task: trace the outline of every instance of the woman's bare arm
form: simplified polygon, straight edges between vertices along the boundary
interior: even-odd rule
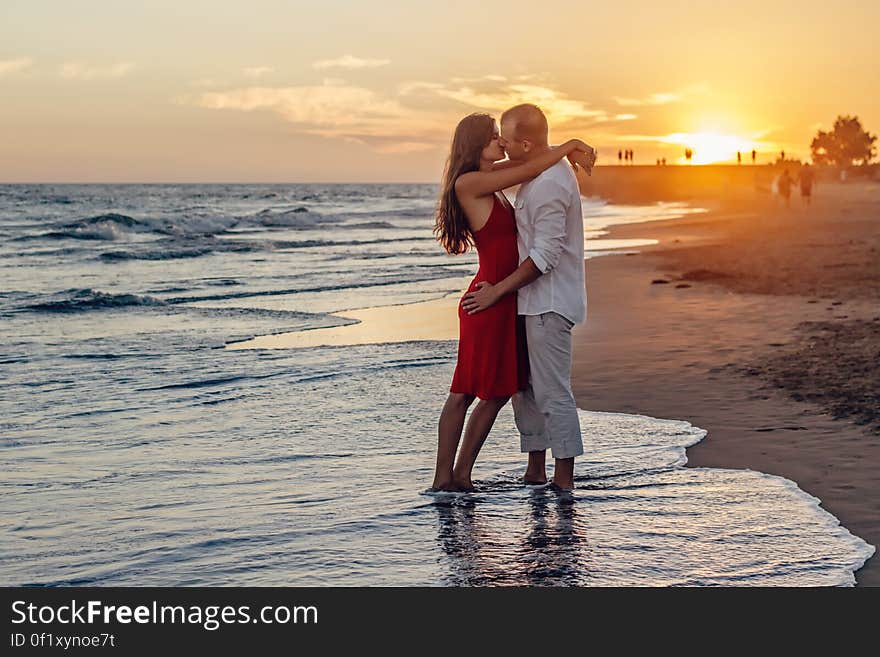
[[[558,147],[550,150],[526,162],[518,162],[502,168],[495,168],[491,171],[475,171],[464,174],[456,180],[455,189],[460,196],[467,196],[476,197],[485,196],[527,181],[535,177],[558,162],[564,157],[577,150],[593,152],[589,146],[579,140],[570,140]]]
[[[584,168],[589,173],[591,167],[595,160],[595,150],[591,153],[576,149],[566,156],[573,167],[578,168]],[[519,165],[520,163],[510,160],[504,160],[493,163],[493,171],[498,171],[511,168]],[[554,146],[551,148],[558,148],[558,146]]]
[[[493,163],[493,171],[498,171],[512,168],[519,165],[519,163],[511,160],[504,160]]]

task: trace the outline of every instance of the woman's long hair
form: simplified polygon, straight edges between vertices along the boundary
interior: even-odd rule
[[[434,235],[448,254],[464,254],[473,244],[473,237],[465,214],[458,200],[455,190],[455,183],[460,175],[479,169],[481,152],[492,140],[495,124],[494,120],[489,114],[475,113],[462,119],[456,128],[452,141],[451,150],[444,171],[434,230]]]

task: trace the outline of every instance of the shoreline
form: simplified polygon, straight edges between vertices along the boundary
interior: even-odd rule
[[[829,230],[835,235],[844,227],[834,222],[878,214],[880,197],[875,188],[832,188],[808,210],[801,210],[796,197],[790,210],[781,209],[772,198],[738,198],[710,204],[708,214],[669,220],[609,227],[609,237],[658,239],[657,246],[641,248],[639,254],[587,260],[588,320],[574,331],[573,389],[580,408],[684,419],[708,431],[707,438],[687,450],[688,466],[754,470],[787,478],[814,497],[851,532],[875,546],[880,545],[880,446],[870,422],[861,424],[837,415],[822,392],[850,372],[839,352],[820,353],[819,362],[831,361],[830,372],[818,373],[809,355],[825,342],[803,334],[804,321],[821,327],[880,326],[873,319],[878,313],[870,275],[862,282],[837,261],[854,257],[847,249],[824,249],[825,242],[805,243]],[[874,253],[877,229],[853,224],[842,243],[866,241],[859,258]],[[856,574],[857,586],[880,586],[880,562],[874,554]],[[781,361],[806,392],[792,390],[779,371]],[[877,347],[873,331],[862,342]]]
[[[355,321],[346,325],[256,336],[250,339],[227,343],[223,348],[231,350],[264,349],[289,349],[326,346],[336,346],[428,340],[458,340],[458,293],[451,293],[437,299],[387,306],[379,306],[347,311],[334,312],[334,316]]]
[[[805,211],[795,197],[792,208],[784,210],[771,198],[757,194],[691,199],[690,203],[707,209],[706,213],[608,226],[602,239],[653,239],[657,244],[587,259],[588,320],[573,331],[574,356],[572,386],[579,409],[684,420],[707,431],[709,435],[687,450],[688,467],[752,470],[785,478],[812,497],[848,531],[875,546],[880,545],[880,467],[880,442],[870,432],[872,425],[834,417],[825,399],[795,393],[774,383],[774,358],[804,370],[810,352],[796,349],[804,344],[801,323],[839,327],[853,321],[867,322],[878,314],[872,284],[854,279],[836,260],[854,256],[849,250],[822,249],[823,225],[853,216],[853,207],[880,215],[880,187],[830,187]],[[456,293],[442,299],[337,313],[360,322],[340,327],[265,336],[226,345],[227,349],[280,348],[457,338]],[[855,573],[857,586],[880,586],[880,560],[874,555]],[[820,236],[818,243],[792,247],[792,238],[812,230]],[[808,376],[799,381],[812,392],[822,387]],[[842,244],[858,240],[862,226],[855,226]],[[848,374],[846,367],[837,366],[837,374]],[[864,344],[877,344],[869,334]],[[854,255],[865,258],[865,249]]]

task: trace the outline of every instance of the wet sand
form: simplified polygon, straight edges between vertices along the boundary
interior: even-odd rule
[[[422,340],[458,340],[458,323],[457,308],[461,293],[454,293],[439,299],[415,303],[337,312],[337,316],[358,321],[349,325],[259,336],[248,340],[227,344],[226,349],[282,349],[411,341]]]
[[[847,529],[875,546],[880,545],[880,239],[880,184],[821,185],[811,208],[804,208],[796,194],[789,209],[768,195],[765,185],[738,184],[718,193],[730,172],[721,170],[721,182],[699,187],[707,173],[699,171],[685,194],[655,187],[623,193],[638,202],[686,199],[710,211],[671,220],[611,227],[609,239],[657,239],[636,254],[600,256],[587,261],[588,321],[574,330],[573,389],[580,409],[643,414],[666,419],[683,419],[709,431],[707,438],[688,450],[689,467],[748,469],[783,476],[817,498]],[[457,339],[456,294],[435,301],[338,313],[361,323],[341,327],[259,337],[226,348],[283,348],[428,339]],[[880,586],[880,560],[875,556],[855,575],[860,586]],[[765,180],[769,174],[750,172],[741,180]],[[614,174],[626,183],[626,172]]]
[[[587,261],[588,322],[575,330],[573,386],[578,405],[586,409],[646,414],[657,417],[685,419],[709,431],[708,438],[687,451],[690,467],[743,468],[784,476],[815,497],[852,532],[876,546],[880,543],[880,387],[880,184],[824,185],[810,208],[803,208],[797,195],[788,210],[767,194],[739,194],[711,201],[708,215],[611,228],[610,238],[657,238],[659,245],[642,249],[639,255],[595,258]],[[874,556],[856,575],[859,585],[880,585],[880,561]]]

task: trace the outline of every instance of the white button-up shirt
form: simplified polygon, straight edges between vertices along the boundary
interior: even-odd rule
[[[586,321],[586,294],[584,276],[584,234],[582,208],[578,185],[573,172],[566,161],[562,160],[519,188],[515,203],[515,216],[518,234],[519,263],[530,257],[543,275],[533,282],[518,290],[518,314],[523,315],[536,315],[551,311],[559,314],[576,324]]]

